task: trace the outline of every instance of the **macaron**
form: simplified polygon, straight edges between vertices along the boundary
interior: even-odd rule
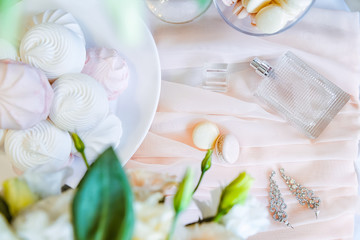
[[[232,164],[234,163],[238,160],[240,148],[239,143],[237,139],[234,135],[230,134],[224,134],[226,135],[221,135],[218,139],[215,148],[216,154],[219,160],[226,163]]]
[[[288,20],[288,16],[287,15],[281,7],[275,4],[271,4],[263,8],[257,13],[255,18],[256,20],[256,25],[260,31],[264,33],[268,33],[269,34],[277,32],[283,28],[286,24]]]
[[[293,19],[306,9],[311,3],[313,1],[309,0],[274,0],[274,2],[284,9],[285,13],[287,14],[289,19],[287,20],[291,20]]]
[[[247,2],[246,8],[247,12],[252,13],[256,13],[261,9],[267,5],[272,1],[270,0],[251,0]]]
[[[220,133],[219,129],[216,124],[213,123],[208,121],[204,121],[197,124],[194,128],[192,135],[194,145],[200,149],[204,149],[205,150],[213,148],[216,141]]]

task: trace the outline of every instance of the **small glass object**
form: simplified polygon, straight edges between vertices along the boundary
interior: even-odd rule
[[[270,107],[282,115],[293,125],[302,131],[309,137],[313,139],[317,138],[335,116],[348,101],[351,96],[345,92],[317,72],[292,53],[288,52],[279,59],[273,68],[268,63],[257,58],[254,59],[250,64],[256,71],[260,75],[265,77],[259,86],[256,92],[256,96],[258,97]]]
[[[212,2],[212,0],[145,0],[147,6],[152,13],[161,20],[168,23],[180,24],[181,23],[187,23],[192,21],[204,13],[208,9]]]
[[[205,89],[216,92],[227,92],[228,88],[228,80],[227,76],[228,72],[228,64],[224,63],[206,63],[203,68],[203,82],[202,87]]]

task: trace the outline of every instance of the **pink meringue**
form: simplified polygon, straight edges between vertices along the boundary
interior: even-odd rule
[[[100,48],[92,48],[87,51],[87,58],[82,72],[96,79],[105,89],[107,93],[109,100],[114,100],[119,95],[127,88],[129,79],[129,69],[127,64],[123,58],[119,55],[118,51],[114,49]]]
[[[29,65],[9,60],[0,60],[0,129],[25,129],[33,126],[48,117],[54,93],[44,73],[37,69]]]

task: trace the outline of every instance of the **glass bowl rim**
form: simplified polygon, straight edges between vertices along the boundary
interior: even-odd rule
[[[144,1],[147,9],[149,11],[157,18],[162,21],[166,23],[173,24],[182,24],[189,23],[193,21],[201,16],[210,8],[211,4],[214,1],[210,0],[209,0],[206,7],[200,12],[195,16],[192,18],[191,19],[177,22],[178,21],[170,21],[156,15],[150,8],[147,1]]]
[[[296,24],[306,15],[311,8],[315,2],[317,0],[312,0],[311,2],[303,12],[298,16],[296,20],[295,20],[287,26],[282,28],[282,29],[274,33],[256,33],[247,31],[239,28],[229,21],[228,18],[225,17],[220,8],[218,4],[219,1],[223,1],[221,0],[213,0],[215,6],[218,12],[224,21],[230,26],[236,30],[248,35],[254,36],[258,36],[262,37],[275,35],[283,32],[294,26]]]

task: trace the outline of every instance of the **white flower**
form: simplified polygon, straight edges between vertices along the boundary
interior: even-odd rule
[[[136,200],[145,201],[149,197],[155,193],[160,193],[164,196],[166,191],[172,187],[177,185],[176,176],[166,174],[162,174],[143,170],[137,169],[132,169],[127,171],[129,181],[132,187]]]
[[[269,214],[267,208],[258,201],[255,197],[249,196],[244,204],[238,204],[233,207],[222,219],[220,223],[225,226],[226,229],[231,232],[239,238],[246,239],[251,236],[261,231],[265,231],[270,223],[269,218]],[[205,218],[212,217],[216,215],[219,203],[222,190],[220,187],[211,191],[211,200],[207,202],[202,202],[195,199],[195,202],[202,214],[202,217]]]
[[[208,223],[204,224],[197,224],[193,226],[187,227],[186,228],[185,232],[184,232],[180,234],[176,232],[174,239],[177,240],[241,240],[241,238],[239,238],[230,232],[223,226],[219,224],[215,223]]]
[[[19,240],[19,239],[15,234],[13,230],[9,224],[8,223],[7,219],[5,219],[1,213],[0,215],[0,239],[7,240]]]
[[[170,230],[171,224],[173,220],[174,214],[172,208],[164,204],[159,204],[158,200],[161,195],[160,192],[149,197],[147,201],[136,201],[134,204],[136,219],[133,240],[162,240],[166,238]]]
[[[75,191],[69,190],[60,195],[49,197],[36,203],[20,213],[14,220],[12,225],[16,233],[20,239],[33,240],[64,240],[62,239],[73,240],[73,228],[71,220],[71,205]]]
[[[213,217],[216,215],[218,206],[220,202],[220,198],[222,191],[222,189],[220,188],[216,188],[210,192],[211,196],[211,197],[210,201],[203,202],[196,199],[194,199],[194,201],[199,209],[201,213],[203,218]]]
[[[246,239],[250,236],[267,229],[270,223],[269,218],[269,214],[265,206],[260,203],[255,197],[249,196],[244,205],[239,204],[235,205],[228,213],[228,214],[223,217],[221,221],[224,226],[227,229],[237,236]]]
[[[72,170],[68,167],[58,170],[54,170],[49,164],[45,164],[38,167],[31,169],[27,170],[22,177],[26,182],[32,192],[38,195],[42,198],[45,198],[49,196],[59,195],[61,192],[61,187],[64,185],[66,178],[72,175]]]

